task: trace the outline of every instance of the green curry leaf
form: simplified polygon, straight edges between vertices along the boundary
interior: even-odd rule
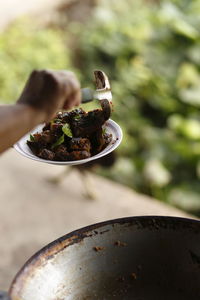
[[[74,115],[74,120],[80,120],[81,116],[80,115],[76,115],[75,117]]]
[[[35,139],[33,135],[31,133],[30,136],[30,141],[33,142],[35,141]]]
[[[60,137],[59,138],[51,147],[53,149],[58,146],[62,144],[64,141],[64,134]]]
[[[72,134],[69,124],[64,124],[66,125],[63,125],[62,129],[63,133],[69,137],[72,137]]]
[[[104,136],[107,132],[106,129],[106,128],[105,129],[104,127],[102,132]]]

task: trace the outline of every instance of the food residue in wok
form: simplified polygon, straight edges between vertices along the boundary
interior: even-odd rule
[[[115,242],[115,245],[121,247],[126,247],[127,245],[127,243],[123,242],[122,242],[118,240],[118,241]]]
[[[87,112],[80,108],[70,111],[72,112],[59,112],[53,120],[44,126],[41,132],[38,132],[30,136],[30,140],[26,141],[29,147],[35,155],[45,160],[60,161],[72,161],[85,159],[97,154],[103,150],[112,140],[112,135],[107,133],[105,128],[101,127],[106,123],[107,117],[102,109],[97,109]]]
[[[136,280],[137,278],[137,276],[135,272],[132,272],[131,275],[132,279]]]
[[[97,252],[101,251],[105,249],[105,247],[97,246],[93,247],[93,249]]]

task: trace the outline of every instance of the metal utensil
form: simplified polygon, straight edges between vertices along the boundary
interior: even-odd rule
[[[99,70],[95,70],[94,72],[95,80],[96,90],[93,90],[89,88],[84,88],[81,90],[82,94],[82,103],[86,103],[91,101],[95,99],[100,100],[107,100],[111,103],[112,99],[111,87],[107,76],[103,71]]]

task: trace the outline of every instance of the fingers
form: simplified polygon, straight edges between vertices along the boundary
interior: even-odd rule
[[[65,109],[69,109],[75,106],[79,106],[81,101],[81,93],[80,89],[73,91],[66,99],[64,104],[63,107]]]
[[[81,101],[81,97],[80,84],[74,73],[73,73],[69,71],[59,71],[57,75],[61,78],[59,79],[62,80],[63,87],[64,89],[65,101],[63,105],[64,110],[65,109],[69,109],[75,106],[79,106]]]
[[[69,109],[80,104],[81,100],[80,84],[74,73],[67,71],[38,70],[34,70],[30,75],[28,79],[24,89],[18,101],[20,103],[24,103],[38,109],[38,111],[44,112],[47,120],[53,115],[60,109]]]
[[[75,106],[76,106],[80,105],[81,99],[80,84],[77,78],[74,73],[70,71],[65,71],[63,70],[59,71],[45,70],[42,70],[38,71],[33,71],[31,75],[31,79],[35,76],[41,75],[42,76],[44,81],[44,86],[47,88],[44,88],[43,95],[47,89],[51,95],[55,92],[56,88],[59,95],[57,100],[59,107],[59,109],[69,109]]]

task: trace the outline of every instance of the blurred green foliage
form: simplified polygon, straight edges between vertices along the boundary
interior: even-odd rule
[[[113,169],[108,171],[102,170],[102,174],[129,186],[139,191],[173,204],[193,213],[200,214],[200,55],[200,0],[147,1],[143,0],[101,0],[87,24],[72,23],[67,25],[66,32],[55,29],[39,29],[32,23],[25,21],[19,22],[8,28],[4,33],[0,34],[0,99],[11,101],[16,99],[30,71],[35,68],[47,68],[60,69],[77,67],[81,70],[83,81],[83,86],[91,85],[92,74],[94,69],[102,69],[107,73],[112,83],[114,109],[113,118],[121,125],[124,135],[122,144],[118,150],[119,159]],[[70,34],[77,48],[71,50],[66,47]],[[70,58],[73,58],[73,65]]]
[[[96,9],[92,18],[81,35],[80,39],[81,49],[80,54],[81,67],[83,71],[87,70],[89,76],[94,68],[105,70],[111,79],[114,98],[113,102],[115,107],[113,118],[120,123],[124,133],[123,143],[119,149],[119,159],[112,171],[103,173],[116,180],[129,185],[138,191],[151,195],[165,201],[172,203],[189,211],[200,211],[200,62],[200,1],[182,0],[151,2],[136,0],[112,0],[108,1],[102,0]],[[72,24],[72,30],[79,35],[78,24]]]
[[[56,29],[41,28],[32,21],[27,19],[23,19],[17,22],[16,22],[5,31],[0,34],[0,97],[1,101],[9,103],[10,102],[15,102],[19,96],[21,91],[30,72],[34,69],[41,69],[45,68],[56,69],[61,69],[70,68],[69,57],[69,52],[65,44],[66,38],[60,30]]]

